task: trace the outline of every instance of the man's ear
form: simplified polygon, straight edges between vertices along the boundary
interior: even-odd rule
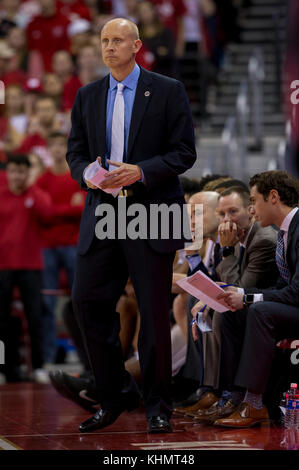
[[[250,204],[248,207],[248,211],[250,219],[250,220],[255,216],[255,212],[254,205]]]
[[[137,54],[141,48],[142,46],[142,41],[139,39],[138,39],[134,41],[134,53]]]
[[[268,200],[271,201],[272,204],[276,204],[280,199],[280,197],[277,190],[275,189],[271,189],[269,193]]]

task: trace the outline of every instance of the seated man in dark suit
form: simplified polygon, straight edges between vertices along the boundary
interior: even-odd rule
[[[216,269],[218,279],[226,284],[233,284],[239,287],[255,287],[264,288],[273,284],[278,276],[275,261],[275,252],[277,233],[272,227],[261,227],[259,223],[255,221],[251,212],[249,191],[241,187],[231,187],[220,194],[217,207],[217,211],[220,222],[218,229],[218,238],[221,246],[222,258]],[[196,420],[212,422],[223,415],[228,415],[235,409],[242,399],[243,395],[226,384],[219,382],[219,368],[221,345],[220,323],[222,314],[214,311],[213,316],[212,332],[203,334],[206,338],[204,378],[204,384],[212,386],[216,390],[220,388],[223,396],[209,408],[203,411],[199,409],[193,415]],[[230,382],[233,383],[235,368],[233,364],[227,365],[230,372]],[[194,307],[192,311],[194,315],[204,306],[199,302]],[[207,306],[203,315],[208,315],[209,310]]]
[[[235,412],[226,418],[219,419],[213,424],[229,427],[243,428],[264,422],[269,419],[268,411],[263,402],[263,395],[265,391],[268,379],[277,341],[286,337],[298,337],[299,333],[299,215],[298,207],[299,191],[298,182],[285,171],[270,171],[253,176],[250,181],[251,193],[251,200],[254,210],[256,219],[263,228],[274,224],[279,228],[276,251],[276,262],[279,272],[279,277],[275,286],[267,289],[245,288],[244,292],[239,292],[231,287],[222,295],[231,311],[225,312],[221,317],[222,338],[226,340],[226,357],[221,366],[223,380],[226,380],[227,371],[234,363],[238,364],[235,380],[235,385],[247,389],[244,400]],[[236,349],[236,337],[241,338],[241,347]]]

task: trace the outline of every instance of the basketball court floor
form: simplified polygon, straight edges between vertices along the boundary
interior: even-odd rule
[[[299,450],[299,430],[286,430],[277,425],[240,430],[220,428],[203,424],[197,424],[189,418],[174,416],[172,421],[173,427],[173,433],[152,435],[148,434],[144,410],[141,408],[130,413],[123,413],[113,425],[93,433],[82,434],[78,432],[78,425],[91,415],[71,402],[58,395],[51,385],[26,383],[22,384],[8,384],[0,385],[0,450],[97,450],[130,450],[165,451],[184,450],[188,451],[207,450]]]

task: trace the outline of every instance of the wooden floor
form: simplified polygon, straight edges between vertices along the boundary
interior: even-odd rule
[[[174,433],[170,434],[148,435],[146,429],[146,421],[143,408],[129,413],[123,413],[113,425],[100,431],[83,435],[77,431],[78,425],[90,415],[76,405],[58,395],[51,385],[40,385],[28,383],[0,385],[0,449],[7,450],[121,450],[200,450],[204,449],[231,450],[279,450],[290,449],[299,450],[299,431],[286,430],[274,425],[241,430],[233,430],[198,424],[187,418],[174,417],[172,421]]]

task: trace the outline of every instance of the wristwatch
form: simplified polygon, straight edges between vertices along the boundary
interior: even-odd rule
[[[243,302],[244,306],[248,307],[249,306],[253,303],[254,303],[254,294],[245,294],[243,297]]]
[[[234,246],[224,246],[222,249],[222,255],[223,257],[227,257],[232,254],[234,254]]]

